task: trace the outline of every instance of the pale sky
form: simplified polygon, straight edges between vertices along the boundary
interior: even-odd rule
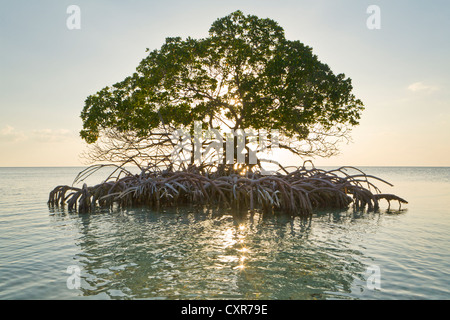
[[[319,60],[328,64],[335,73],[343,73],[352,79],[355,95],[364,102],[366,110],[362,114],[361,124],[352,131],[353,143],[341,145],[341,155],[327,159],[315,159],[315,165],[394,166],[450,166],[450,17],[450,4],[448,0],[418,1],[412,0],[378,1],[374,0],[280,1],[243,0],[237,1],[144,1],[82,0],[62,1],[46,0],[34,1],[17,0],[13,1],[0,1],[0,166],[79,166],[84,164],[79,157],[86,146],[79,136],[82,125],[80,114],[86,98],[104,87],[120,81],[134,72],[139,63],[146,55],[145,48],[159,49],[166,37],[175,36],[199,38],[206,36],[212,22],[236,10],[277,21],[284,28],[287,39],[298,40],[312,47]],[[70,17],[66,9],[71,5],[77,5],[81,10],[81,29],[69,30],[65,21]],[[366,23],[371,14],[366,11],[371,4],[380,7],[380,29],[369,29]]]

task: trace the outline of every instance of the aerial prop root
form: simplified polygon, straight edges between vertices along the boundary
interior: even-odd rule
[[[106,167],[114,167],[113,172],[102,183],[89,187],[84,183],[81,188],[61,185],[54,188],[49,194],[48,205],[54,207],[67,205],[69,210],[77,211],[81,213],[92,212],[97,208],[111,208],[114,204],[121,208],[138,206],[161,207],[191,204],[201,204],[222,205],[230,208],[270,211],[282,211],[295,215],[311,214],[315,208],[334,208],[343,209],[352,204],[359,209],[377,210],[381,199],[387,200],[390,208],[390,201],[394,200],[399,202],[400,206],[408,201],[395,195],[382,193],[373,180],[392,186],[389,182],[372,175],[368,175],[354,167],[342,167],[328,171],[317,168],[310,162],[311,166],[306,168],[308,161],[288,172],[286,167],[272,175],[265,175],[258,171],[248,171],[244,174],[216,172],[203,172],[193,167],[177,171],[143,168],[140,174],[133,174],[122,166],[112,165],[95,165],[87,168],[78,174],[73,183],[79,183],[99,170]],[[347,170],[357,171],[351,175]]]

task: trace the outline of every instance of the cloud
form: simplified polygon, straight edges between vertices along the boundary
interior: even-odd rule
[[[422,82],[416,82],[408,86],[408,90],[414,92],[431,93],[436,91],[440,89],[439,88],[435,86],[427,85]]]
[[[34,130],[31,134],[32,139],[41,142],[62,142],[66,140],[72,136],[73,134],[72,132],[66,129],[56,129],[58,130],[50,129],[42,129],[38,130]]]
[[[2,129],[0,131],[0,141],[3,142],[17,142],[21,141],[26,140],[26,135],[21,131],[16,130],[15,128],[9,125],[7,125]]]
[[[26,132],[20,131],[9,125],[6,125],[4,128],[0,129],[0,142],[8,143],[15,143],[25,141],[31,141],[33,142],[44,143],[65,142],[72,138],[76,137],[75,133],[69,130],[65,129],[44,129],[34,130],[30,132]]]

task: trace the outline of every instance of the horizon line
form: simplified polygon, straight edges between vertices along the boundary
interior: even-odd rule
[[[398,168],[405,168],[407,167],[412,168],[450,168],[450,165],[314,165],[314,167],[375,167]],[[61,166],[0,166],[0,168],[74,168],[89,167],[94,165],[70,165],[64,166],[65,165]],[[125,167],[138,167],[130,165],[128,166],[122,166]],[[292,165],[285,167],[293,167]],[[109,165],[108,163],[104,165]]]

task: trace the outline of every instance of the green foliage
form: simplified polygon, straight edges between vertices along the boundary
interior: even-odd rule
[[[336,75],[312,53],[312,49],[298,41],[290,41],[285,38],[283,29],[273,20],[263,19],[237,11],[214,22],[209,31],[209,37],[202,39],[168,38],[159,50],[153,50],[142,60],[134,74],[121,82],[103,89],[87,98],[81,116],[84,125],[80,136],[89,143],[95,142],[103,130],[110,129],[120,132],[130,131],[144,137],[163,125],[192,127],[195,120],[214,127],[226,122],[234,129],[278,129],[283,136],[297,140],[307,139],[313,127],[319,125],[325,132],[339,125],[352,126],[357,125],[364,104],[352,94],[352,81],[343,74]]]

